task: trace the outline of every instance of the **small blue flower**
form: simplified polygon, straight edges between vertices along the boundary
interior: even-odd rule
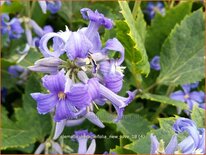
[[[155,2],[149,2],[147,5],[146,11],[145,11],[148,15],[150,19],[154,18],[154,17],[156,13],[157,12],[158,12],[163,15],[165,15],[165,9],[163,3],[161,2],[153,3]]]
[[[170,94],[170,98],[184,102],[188,104],[190,110],[192,110],[194,105],[194,104],[198,104],[200,108],[201,107],[203,107],[200,105],[204,105],[205,93],[202,91],[192,91],[192,89],[196,88],[198,84],[196,83],[192,84],[188,84],[182,85],[183,92],[182,90],[181,90],[174,92]]]
[[[24,68],[18,65],[13,65],[8,68],[8,72],[11,76],[15,78],[20,77],[20,75],[26,70]]]
[[[1,32],[3,35],[6,34],[9,36],[9,39],[19,39],[22,35],[22,34],[24,31],[18,18],[12,18],[11,21],[8,15],[9,14],[2,14],[1,17]]]
[[[154,56],[152,60],[150,62],[150,67],[155,70],[159,71],[161,69],[160,62],[160,57],[158,56]]]

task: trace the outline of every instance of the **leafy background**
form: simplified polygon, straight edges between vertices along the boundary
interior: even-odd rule
[[[63,135],[72,135],[76,129],[87,129],[93,132],[97,135],[106,135],[108,138],[111,134],[122,138],[111,137],[106,139],[97,139],[97,148],[96,153],[103,153],[104,151],[120,153],[149,153],[150,149],[150,134],[153,133],[159,138],[164,140],[167,144],[174,133],[171,127],[176,118],[177,112],[176,108],[185,109],[189,108],[183,102],[171,100],[168,95],[175,90],[179,89],[180,85],[197,81],[201,81],[200,91],[204,89],[204,45],[205,41],[204,37],[205,29],[203,14],[203,6],[202,2],[182,1],[174,4],[173,6],[169,3],[164,2],[166,10],[166,16],[157,13],[152,22],[144,12],[148,2],[128,2],[124,1],[120,2],[100,2],[86,1],[82,2],[68,1],[63,1],[62,9],[56,14],[42,14],[39,6],[36,2],[32,9],[28,9],[31,2],[25,2],[15,1],[9,6],[5,6],[1,7],[1,12],[6,12],[13,16],[29,16],[33,19],[41,26],[48,24],[52,25],[55,31],[64,30],[66,25],[74,31],[81,27],[86,26],[88,22],[82,19],[79,10],[84,7],[88,7],[94,10],[97,9],[108,17],[114,20],[115,26],[111,31],[101,29],[100,32],[104,44],[108,38],[117,37],[125,47],[125,59],[124,66],[126,66],[124,81],[124,86],[120,94],[125,96],[126,90],[140,89],[141,91],[136,97],[134,101],[126,108],[124,118],[118,123],[112,123],[115,117],[114,110],[107,106],[101,109],[96,111],[97,114],[106,126],[104,129],[100,129],[87,121],[80,126],[74,127],[69,127],[65,129]],[[7,89],[7,96],[1,105],[1,132],[2,140],[1,147],[2,153],[33,153],[39,144],[45,141],[50,134],[52,121],[49,115],[38,115],[36,108],[36,104],[29,95],[31,92],[44,91],[39,80],[44,75],[31,72],[26,82],[20,85],[16,84],[19,79],[12,78],[8,72],[8,67],[15,64],[20,57],[16,50],[24,45],[26,41],[25,35],[22,39],[16,40],[12,40],[8,47],[6,44],[5,37],[1,36],[2,45],[1,50],[1,64],[2,86]],[[42,56],[38,49],[31,49],[28,54],[18,65],[26,68],[31,65]],[[192,112],[191,117],[198,125],[198,127],[204,127],[204,111],[196,106]],[[156,55],[160,55],[161,72],[150,70],[149,61]],[[72,148],[74,153],[77,148],[77,144],[68,139],[64,139],[64,144]],[[187,117],[183,112],[179,116]],[[154,129],[154,125],[159,129]]]

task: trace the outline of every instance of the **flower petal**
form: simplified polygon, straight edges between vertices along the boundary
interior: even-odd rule
[[[43,13],[46,14],[47,6],[46,1],[44,1],[38,0],[38,2],[41,8]]]
[[[35,151],[34,154],[41,154],[45,148],[45,144],[43,143],[41,143]]]
[[[172,136],[172,137],[169,143],[165,149],[165,153],[168,154],[174,154],[175,150],[176,151],[178,143],[177,138],[177,136],[176,135]]]
[[[96,142],[94,138],[91,142],[91,143],[88,149],[85,154],[94,154],[96,149]]]
[[[36,100],[37,104],[37,109],[40,114],[45,114],[51,111],[52,111],[56,104],[57,104],[58,100],[57,96],[54,94],[48,94],[36,93],[32,93],[31,95],[34,100]]]
[[[185,98],[184,97],[185,95],[183,91],[178,91],[171,93],[170,96],[171,99],[180,101],[185,102]]]
[[[88,112],[84,117],[86,118],[91,122],[101,128],[104,128],[105,127],[103,123],[102,123],[98,117],[99,116],[97,116],[92,112]]]
[[[151,134],[150,137],[151,141],[151,145],[150,154],[156,154],[156,152],[159,146],[159,143],[155,135]]]
[[[52,140],[52,149],[54,149],[54,151],[58,154],[63,154],[63,152],[61,147],[57,142],[53,142]]]
[[[64,92],[66,80],[64,73],[64,70],[59,71],[56,75],[46,75],[42,78],[43,86],[49,90],[50,92],[58,94],[60,92]]]
[[[53,138],[53,140],[55,140],[60,136],[63,131],[66,124],[66,120],[62,120],[62,121],[56,123],[55,132]]]

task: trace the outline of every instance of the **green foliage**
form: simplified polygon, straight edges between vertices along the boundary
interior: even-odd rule
[[[38,51],[35,49],[31,49],[25,56],[22,61],[20,61],[19,65],[20,65],[26,68],[29,66],[33,66],[35,61],[39,60],[42,56],[42,54]]]
[[[152,134],[156,135],[158,140],[163,139],[166,145],[167,145],[171,138],[174,134],[175,132],[172,130],[171,125],[172,124],[173,124],[175,120],[176,119],[172,117],[170,118],[163,118],[159,119],[160,123],[160,129],[155,130],[151,130],[147,135],[135,141],[130,144],[125,146],[125,148],[134,151],[136,153],[145,154],[149,154],[150,152],[151,143],[150,136]]]
[[[169,85],[174,85],[190,83],[198,81],[204,78],[204,53],[205,45],[204,47],[205,42],[204,35],[204,25],[203,14],[201,10],[199,10],[184,18],[180,25],[177,24],[170,34],[162,47],[160,57],[161,71],[159,76],[157,80],[158,83]]]
[[[187,103],[186,105],[184,102],[173,100],[166,96],[160,95],[158,95],[147,93],[144,94],[140,96],[142,99],[147,99],[152,101],[159,102],[161,103],[170,105],[178,107],[182,109],[188,109]]]
[[[145,33],[145,28],[144,28],[146,25],[141,12],[139,8],[139,10],[136,18],[134,19],[132,15],[129,7],[127,2],[125,1],[119,1],[120,9],[121,7],[121,12],[129,29],[129,31],[128,32],[126,27],[125,29],[125,24],[123,27],[123,24],[119,24],[119,29],[122,29],[123,34],[119,34],[119,37],[118,37],[120,40],[124,45],[128,43],[128,41],[131,42],[127,46],[131,47],[129,48],[126,47],[126,51],[130,52],[135,57],[129,57],[131,58],[126,61],[131,63],[129,64],[132,68],[132,73],[134,69],[136,74],[138,74],[139,73],[148,75],[150,68],[144,44],[144,40],[146,32]],[[129,38],[124,35],[128,35],[131,39],[129,40],[124,38]],[[137,24],[141,23],[141,29],[139,29],[140,25]],[[129,50],[133,48],[132,52]],[[132,42],[132,46],[128,46],[131,45],[131,44]]]
[[[17,1],[12,2],[10,5],[4,5],[0,7],[0,12],[9,13],[14,13],[18,12],[22,10],[23,4]]]
[[[46,135],[50,134],[51,125],[51,121],[49,116],[47,115],[43,116],[38,114],[36,108],[36,102],[31,98],[30,93],[35,92],[41,91],[41,87],[38,80],[33,76],[32,75],[28,81],[27,80],[25,93],[23,96],[23,107],[21,108],[16,108],[15,111],[15,120],[12,120],[7,117],[7,113],[4,108],[3,110],[2,117],[2,126],[1,130],[2,136],[2,141],[1,150],[7,149],[10,148],[23,148],[27,147],[37,141],[43,141]]]
[[[192,111],[191,115],[191,119],[196,123],[198,128],[205,128],[205,110],[198,107],[199,106],[195,104]]]
[[[161,50],[162,45],[176,24],[179,24],[182,19],[188,14],[190,13],[192,4],[191,2],[183,2],[174,7],[169,10],[166,10],[166,12],[165,16],[162,16],[162,15],[158,13],[154,18],[151,23],[151,26],[148,27],[147,34],[145,42],[146,49],[148,54],[150,57],[151,58],[156,55],[159,55]]]
[[[1,74],[2,78],[1,76],[2,83],[2,87],[6,88],[10,88],[14,86],[16,83],[16,79],[11,76],[8,72],[9,65],[10,66],[15,64],[5,59],[1,58],[1,66],[2,64],[1,69]]]

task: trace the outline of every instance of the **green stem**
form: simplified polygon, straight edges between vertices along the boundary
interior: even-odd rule
[[[35,7],[36,1],[33,1],[32,3],[30,15],[32,15],[29,17],[32,17],[33,12]]]
[[[54,135],[56,124],[52,119],[52,127],[48,140],[51,140]],[[51,118],[53,118],[52,113],[51,114]]]

